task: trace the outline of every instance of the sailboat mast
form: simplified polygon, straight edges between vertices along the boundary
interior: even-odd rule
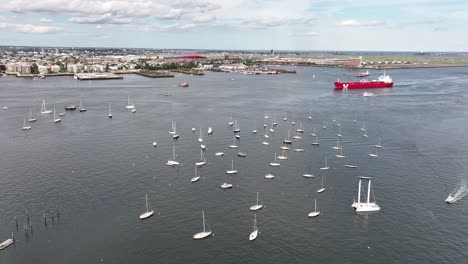
[[[233,163],[233,158],[232,161],[232,170],[234,170]]]
[[[362,180],[360,178],[359,182],[358,195],[358,203],[360,203],[361,191]]]
[[[146,205],[147,211],[148,212],[149,211],[148,204],[147,194],[145,194]]]
[[[314,212],[316,212],[316,197],[315,199],[315,203],[313,204],[315,204],[314,208]]]
[[[175,146],[173,143],[173,160],[175,160]]]
[[[203,225],[203,232],[205,232],[205,222],[204,211],[202,211]]]
[[[254,215],[254,231],[257,227],[256,220],[256,212]]]
[[[371,203],[370,202],[370,195],[371,185],[371,181],[369,178],[368,185],[367,200],[367,204]]]
[[[258,205],[259,193],[258,191],[257,193],[257,200],[256,205]]]

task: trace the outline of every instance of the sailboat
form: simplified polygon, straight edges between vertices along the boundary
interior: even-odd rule
[[[200,232],[194,235],[193,238],[193,239],[197,240],[206,238],[210,236],[212,232],[210,231],[212,230],[206,230],[205,219],[204,212],[202,209],[203,226],[203,232]]]
[[[268,127],[266,127],[265,132],[264,138],[265,137],[267,140],[269,137],[268,130],[269,132]]]
[[[306,173],[302,175],[304,176],[302,177],[309,178],[314,178],[314,175],[311,173]]]
[[[334,155],[338,158],[345,158],[345,157],[342,152],[344,151],[342,150],[344,149],[340,148],[340,154],[338,154]]]
[[[297,131],[295,132],[301,133],[305,132],[304,131],[302,127],[302,121],[300,121],[299,128],[295,130]]]
[[[290,139],[290,129],[288,130],[288,134],[287,139],[286,137],[283,141],[284,144],[292,144],[292,141]]]
[[[197,182],[200,178],[199,174],[198,176],[197,173],[197,166],[195,166],[195,175],[191,180],[192,184],[193,182]]]
[[[309,114],[308,119],[311,120],[312,120],[312,115],[310,111]]]
[[[316,199],[315,197],[315,202],[314,211],[309,213],[308,216],[311,217],[316,217],[320,215],[320,211],[317,211],[317,206]]]
[[[176,122],[172,121],[172,130],[168,132],[171,134],[172,134],[173,138],[174,139],[178,139],[179,137],[179,136],[176,131]]]
[[[255,134],[257,133],[256,125],[256,121],[254,120],[253,128],[252,133]]]
[[[290,150],[290,149],[287,145],[283,143],[283,146],[280,147],[281,150]]]
[[[252,241],[256,239],[258,235],[259,231],[257,227],[256,220],[256,214],[254,214],[254,221],[253,230],[249,236],[249,240]]]
[[[234,122],[232,120],[232,114],[230,114],[229,123],[228,124],[229,126],[233,126],[234,124]]]
[[[321,183],[322,182],[321,188],[318,190],[317,189],[317,193],[321,193],[325,191],[326,189],[323,185],[323,181],[324,177],[323,176],[321,177],[322,179]]]
[[[176,155],[175,154],[175,146],[173,143],[173,158],[172,160],[168,160],[168,163],[167,161],[166,165],[171,166],[181,165],[180,164],[179,162],[175,160]]]
[[[26,123],[26,117],[24,117],[24,120],[23,125],[21,129],[22,130],[27,130],[31,129],[31,126],[27,126]]]
[[[341,148],[339,142],[339,137],[337,138],[337,142],[336,146],[331,147],[336,150],[340,150]]]
[[[374,153],[370,153],[369,156],[376,158],[379,157],[378,152],[378,148],[375,148],[375,152]]]
[[[271,173],[268,174],[264,176],[266,179],[273,179],[274,177],[275,176],[271,174]]]
[[[228,183],[223,183],[220,187],[220,188],[225,189],[230,189],[234,186],[232,184]]]
[[[275,167],[279,167],[280,165],[281,164],[277,162],[277,155],[275,152],[274,157],[274,162],[272,162],[271,161],[270,166]]]
[[[278,156],[278,159],[282,160],[286,160],[289,158],[284,154],[286,153],[285,150],[282,150],[281,154],[282,155]]]
[[[364,132],[365,131],[366,131],[365,121],[363,121],[363,125],[360,130]]]
[[[273,119],[272,122],[272,126],[277,126],[276,118],[276,114],[274,113]]]
[[[85,109],[82,103],[82,99],[80,95],[79,111],[80,112],[85,112],[87,111],[86,107]]]
[[[109,110],[108,114],[108,118],[110,118],[110,120],[113,116],[111,110],[111,105],[109,102],[108,109],[109,109],[108,112]]]
[[[315,137],[315,142],[311,143],[313,146],[319,146],[318,138],[317,134]]]
[[[154,211],[149,211],[148,203],[147,194],[145,194],[146,206],[146,212],[142,213],[139,217],[141,220],[151,217],[154,213]]]
[[[325,157],[325,166],[320,168],[320,170],[328,170],[329,168],[327,164],[327,157]]]
[[[41,107],[41,113],[44,114],[51,114],[52,112],[51,110],[47,110],[46,108],[46,104],[44,99]]]
[[[61,118],[57,117],[56,114],[55,108],[54,106],[53,115],[53,119],[54,123],[56,123],[61,122]]]
[[[237,170],[234,170],[234,161],[232,158],[232,165],[231,170],[227,170],[226,173],[227,174],[236,174],[237,172]]]
[[[232,148],[235,149],[239,147],[236,145],[236,138],[234,137],[232,145],[229,145],[229,148]]]
[[[300,133],[298,132],[297,131],[295,136],[293,136],[293,139],[297,139],[295,140],[301,139]]]
[[[252,211],[256,211],[262,208],[264,206],[261,204],[259,204],[259,192],[257,192],[257,195],[256,204],[250,207],[251,212]]]
[[[157,147],[157,143],[156,138],[155,136],[153,143],[152,143],[154,147]]]
[[[126,106],[127,109],[134,109],[135,107],[133,103],[134,102],[130,100],[130,95],[128,95],[128,102]]]
[[[383,148],[383,146],[381,144],[381,137],[379,137],[379,141],[378,144],[374,145],[375,148]]]
[[[30,108],[29,114],[28,117],[28,122],[33,122],[37,121],[37,118],[34,118],[32,113],[32,109]]]
[[[203,149],[201,149],[200,152],[200,161],[195,163],[196,166],[200,167],[206,164],[206,160],[204,156]]]
[[[343,137],[342,136],[341,132],[342,134],[342,129],[340,125],[339,128],[339,133],[337,133],[338,138],[339,137]]]
[[[283,121],[287,121],[288,117],[287,119],[287,113],[285,112],[284,114]]]
[[[200,130],[200,134],[198,140],[201,144],[203,141],[202,134],[202,130],[200,126],[199,132]]]
[[[367,135],[368,132],[366,128],[364,131],[363,137],[367,137],[366,138],[368,137],[368,133]]]
[[[240,131],[240,125],[236,119],[235,123],[236,123],[235,129],[232,131],[235,133],[239,133]]]
[[[208,127],[207,135],[208,134],[209,135],[213,134],[213,130],[212,127]]]
[[[375,202],[375,196],[374,198],[374,202],[370,202],[371,190],[371,178],[369,177],[360,177],[359,181],[358,194],[358,199],[356,203],[355,199],[352,204],[352,206],[356,211],[357,212],[371,212],[378,211],[382,208]],[[361,202],[361,191],[365,191],[363,190],[362,189],[362,180],[368,180],[367,201],[365,201]]]
[[[315,127],[312,134],[311,132],[311,136],[317,137],[315,136],[317,136],[316,132],[316,128]]]

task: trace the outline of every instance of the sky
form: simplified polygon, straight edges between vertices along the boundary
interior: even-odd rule
[[[277,50],[398,51],[468,51],[468,0],[299,0],[0,0],[0,45],[35,46],[149,48],[164,49]]]

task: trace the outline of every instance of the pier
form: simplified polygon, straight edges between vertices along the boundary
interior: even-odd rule
[[[80,80],[104,80],[119,79],[123,79],[123,76],[118,75],[113,73],[102,73],[98,74],[92,73],[80,73],[74,75],[74,78]]]
[[[134,72],[134,73],[145,77],[154,78],[169,78],[174,77],[174,75],[169,73],[170,72],[164,71],[141,71],[139,72]]]

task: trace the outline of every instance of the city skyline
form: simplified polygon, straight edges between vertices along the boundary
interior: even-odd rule
[[[248,0],[229,2],[218,0],[178,1],[156,0],[139,0],[135,1],[123,0],[46,0],[39,2],[31,2],[24,0],[3,0],[4,4],[0,7],[0,41],[2,45],[90,47],[177,49],[258,50],[274,49],[279,50],[331,50],[348,51],[352,50],[387,51],[467,51],[468,37],[463,26],[468,20],[468,4],[462,1],[436,1],[418,0],[379,2],[367,0],[347,1],[314,1],[298,0],[293,4],[280,1]]]

